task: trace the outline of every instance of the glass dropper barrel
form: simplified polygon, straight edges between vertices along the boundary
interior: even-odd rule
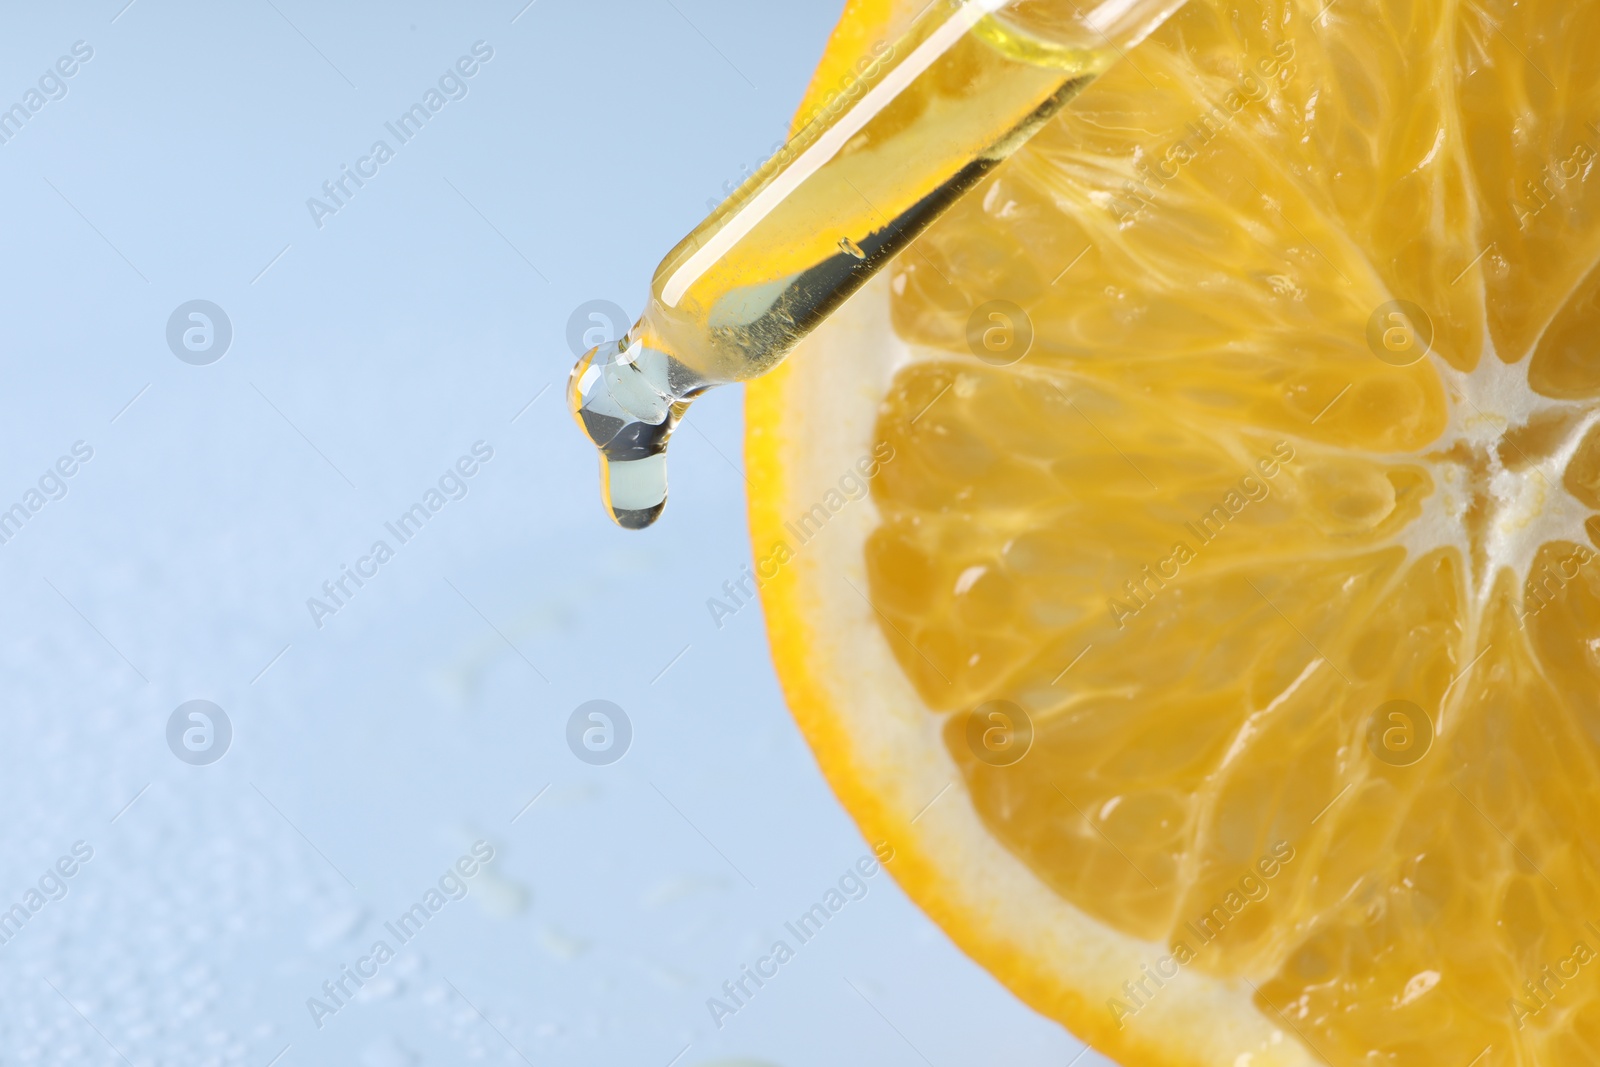
[[[754,378],[772,369],[795,345],[1118,58],[1168,18],[1185,0],[1109,0],[1084,10],[1069,0],[934,0],[900,41],[878,45],[781,150],[669,253],[656,270],[647,309],[624,338],[589,351],[575,366],[568,387],[569,404],[583,429],[601,452],[602,498],[615,521],[627,528],[647,527],[661,515],[667,497],[665,447],[690,401],[710,387]]]

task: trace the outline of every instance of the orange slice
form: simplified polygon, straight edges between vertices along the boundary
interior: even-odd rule
[[[1584,1064],[1600,1062],[1600,845],[1594,826],[1600,705],[1600,244],[1600,5],[1552,1],[1192,0],[747,396],[752,535],[775,658],[791,707],[835,790],[869,838],[895,846],[894,876],[956,942],[1030,1004],[1127,1065]],[[852,2],[819,71],[811,102],[913,15],[921,0]]]

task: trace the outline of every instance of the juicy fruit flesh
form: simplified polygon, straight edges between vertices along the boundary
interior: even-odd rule
[[[990,830],[1063,897],[1114,928],[1166,946],[1149,963],[1248,980],[1258,1005],[1331,1063],[1584,1063],[1600,1059],[1600,839],[1594,834],[1600,730],[1600,519],[1600,174],[1600,71],[1584,54],[1600,36],[1600,5],[1341,1],[1334,6],[1194,1],[902,258],[894,281],[896,329],[908,340],[950,353],[904,367],[884,405],[878,431],[898,455],[873,485],[882,520],[866,551],[884,636],[930,709],[949,714],[947,743]],[[1033,749],[1009,768],[976,759],[960,713],[996,697],[1017,701],[1034,720]],[[1037,339],[1021,363],[997,369],[965,355],[968,315],[996,298],[1027,308]],[[1396,298],[1422,306],[1432,323],[1432,355],[1395,367],[1368,345],[1368,323]],[[1395,699],[1423,709],[1432,745],[1409,766],[1372,744],[1374,714]],[[1132,973],[1090,994],[1124,1027],[1160,985]]]

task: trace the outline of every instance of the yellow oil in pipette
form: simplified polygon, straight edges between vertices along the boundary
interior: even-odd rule
[[[858,78],[840,88],[790,142],[666,256],[655,272],[647,309],[624,338],[587,352],[574,367],[568,388],[569,406],[601,455],[602,496],[615,522],[642,529],[660,517],[666,498],[665,446],[691,400],[713,386],[752,379],[772,369],[795,345],[1118,58],[1172,14],[1184,0],[1111,0],[1083,10],[1069,0],[934,0],[900,41],[879,47]]]

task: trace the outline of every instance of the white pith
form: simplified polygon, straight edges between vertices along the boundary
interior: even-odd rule
[[[1467,567],[1471,613],[1469,633],[1475,632],[1498,576],[1509,569],[1519,601],[1540,547],[1551,542],[1589,543],[1584,523],[1593,513],[1566,488],[1563,475],[1589,430],[1600,420],[1600,405],[1591,400],[1573,401],[1552,399],[1534,392],[1529,383],[1529,358],[1508,365],[1488,346],[1471,372],[1460,372],[1435,355],[1430,357],[1447,394],[1448,422],[1443,435],[1419,456],[1406,457],[1427,467],[1435,482],[1434,491],[1424,500],[1421,518],[1407,526],[1399,540],[1412,560],[1442,548],[1456,549],[1465,564],[1473,560],[1473,548],[1464,519],[1476,496],[1466,467],[1443,457],[1459,442],[1487,458],[1490,475],[1487,488],[1494,512],[1481,546],[1482,568]],[[1534,465],[1521,472],[1507,469],[1498,446],[1507,433],[1553,412],[1571,417],[1558,445],[1543,456],[1528,457]]]

